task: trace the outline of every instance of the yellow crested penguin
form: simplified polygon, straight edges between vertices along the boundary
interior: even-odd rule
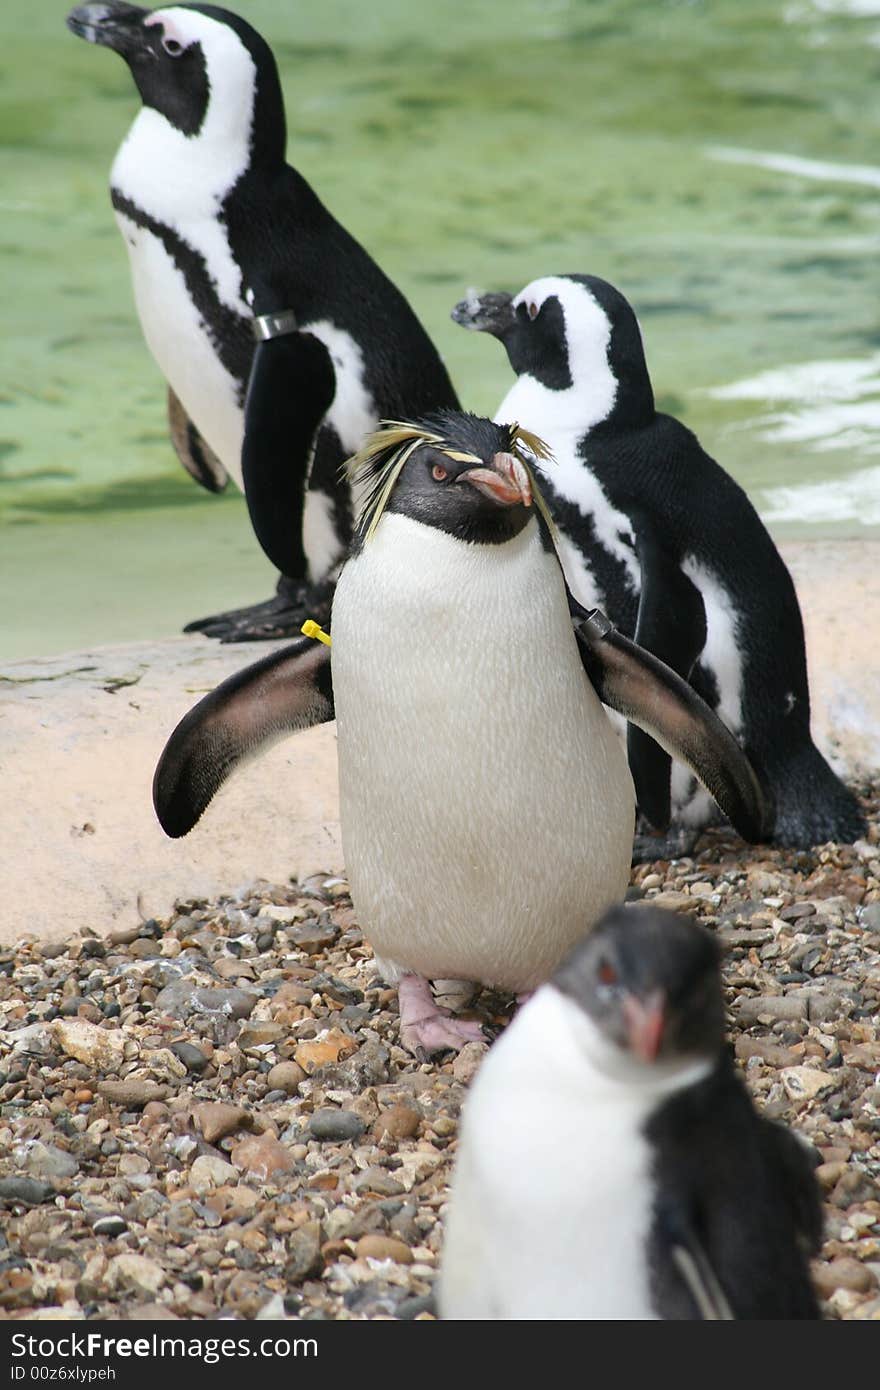
[[[648,730],[694,769],[744,836],[759,838],[765,812],[755,775],[731,735],[691,688],[661,663],[615,632],[601,614],[586,614],[569,595],[530,465],[545,448],[517,427],[450,411],[376,432],[356,459],[356,487],[365,499],[354,545],[339,577],[333,608],[332,649],[304,639],[233,677],[200,702],[174,731],[157,768],[153,796],[160,822],[170,836],[187,834],[236,763],[263,744],[336,714],[343,846],[353,902],[384,978],[399,985],[402,1041],[411,1049],[441,1050],[479,1035],[476,1025],[449,1016],[434,1003],[428,981],[438,978],[475,981],[523,994],[543,983],[572,944],[626,891],[636,803],[625,755],[602,701]]]

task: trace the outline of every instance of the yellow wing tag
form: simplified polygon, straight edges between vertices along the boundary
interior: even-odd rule
[[[332,643],[331,636],[327,633],[313,620],[309,619],[304,622],[302,626],[301,631],[305,636],[321,642],[329,647]]]

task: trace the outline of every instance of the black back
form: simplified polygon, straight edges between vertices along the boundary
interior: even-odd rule
[[[650,1242],[653,1300],[659,1316],[668,1319],[694,1319],[700,1314],[673,1261],[673,1248],[696,1241],[705,1254],[737,1319],[814,1319],[820,1316],[809,1274],[808,1255],[818,1249],[822,1226],[821,1206],[810,1159],[800,1142],[783,1127],[759,1118],[727,1052],[709,1077],[672,1097],[655,1112],[645,1129],[655,1153],[654,1172],[658,1193]]]

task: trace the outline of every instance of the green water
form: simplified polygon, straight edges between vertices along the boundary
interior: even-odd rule
[[[880,239],[880,170],[873,169],[879,126],[880,7],[856,0],[486,0],[482,3],[326,0],[321,5],[242,0],[239,8],[272,42],[282,70],[290,126],[289,157],[407,293],[445,355],[465,404],[492,413],[511,378],[497,343],[453,326],[448,312],[467,287],[516,289],[540,274],[586,269],[618,283],[640,312],[656,391],[771,514],[776,533],[867,534],[880,522],[880,334],[876,268]],[[40,0],[26,12],[7,5],[0,16],[0,253],[4,325],[0,379],[0,656],[24,655],[176,631],[185,618],[267,595],[271,576],[250,535],[241,498],[206,496],[181,472],[165,436],[163,385],[138,332],[125,256],[106,195],[107,170],[138,103],[122,60],[73,38],[64,27],[65,6]],[[825,360],[853,362],[830,392],[822,380],[774,388],[774,398],[719,399],[709,392],[770,370]],[[843,506],[818,509],[775,498],[773,488],[831,480]],[[814,162],[794,173],[756,163],[769,153]],[[740,150],[735,164],[712,154]]]

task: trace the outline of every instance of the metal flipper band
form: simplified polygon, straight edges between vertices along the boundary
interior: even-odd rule
[[[257,341],[264,341],[296,332],[298,328],[296,316],[291,309],[279,312],[257,316],[253,319],[253,334]]]
[[[580,625],[589,635],[595,638],[604,638],[614,630],[614,625],[601,609],[596,608],[590,611]]]

